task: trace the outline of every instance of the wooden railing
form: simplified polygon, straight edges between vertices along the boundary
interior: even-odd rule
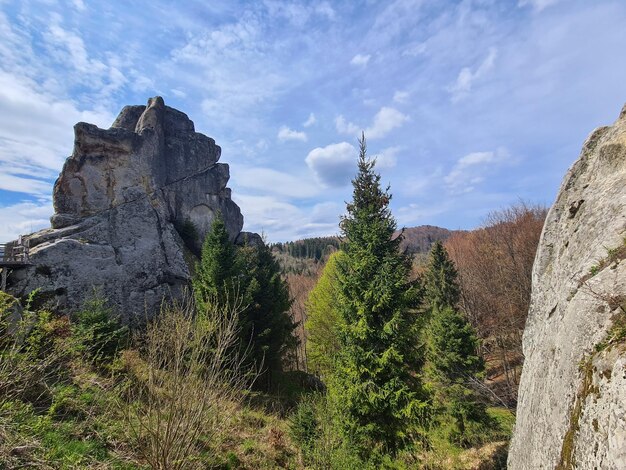
[[[29,259],[29,252],[27,243],[23,243],[21,236],[17,241],[9,243],[0,243],[0,262],[11,263],[28,263]]]

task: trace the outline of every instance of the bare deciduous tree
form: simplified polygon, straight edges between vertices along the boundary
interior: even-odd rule
[[[492,364],[497,363],[498,367],[491,370],[491,382],[500,400],[514,407],[517,399],[517,390],[523,361],[522,346],[522,336],[530,301],[532,268],[547,209],[541,206],[529,206],[523,202],[506,209],[489,214],[482,228],[469,232],[455,234],[444,243],[458,270],[461,289],[461,299],[460,306],[478,332],[482,340],[484,354]]]
[[[241,308],[240,302],[227,303],[226,307],[209,302],[203,312],[194,312],[191,301],[170,305],[164,305],[159,315],[147,327],[136,356],[126,358],[133,376],[122,404],[130,437],[136,445],[137,449],[153,469],[174,470],[195,468],[200,450],[199,439],[209,443],[216,432],[223,432],[233,410],[241,402],[256,376],[256,372],[244,367],[245,356],[238,344],[238,319]]]

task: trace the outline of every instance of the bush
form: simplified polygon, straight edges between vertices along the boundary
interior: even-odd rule
[[[82,309],[76,314],[76,321],[73,326],[72,331],[78,346],[78,350],[94,365],[101,367],[110,365],[116,357],[118,352],[127,345],[129,336],[128,327],[122,325],[119,319],[107,305],[106,300],[95,291],[93,297],[85,302]]]
[[[315,448],[317,439],[320,437],[320,424],[316,415],[316,410],[314,401],[310,398],[302,401],[294,413],[290,420],[290,435],[293,440],[301,450],[305,461],[310,460],[312,453]]]
[[[191,469],[202,452],[202,445],[213,442],[218,433],[226,433],[225,428],[236,404],[241,402],[254,379],[253,371],[245,369],[237,346],[239,306],[236,302],[231,308],[207,303],[204,310],[195,313],[188,300],[185,304],[165,305],[153,322],[149,324],[140,342],[138,355],[126,355],[129,372],[129,382],[127,392],[121,404],[130,438],[137,450],[153,469]]]
[[[15,308],[19,305],[16,299],[1,292],[0,303],[0,406],[15,399],[21,399],[36,404],[49,399],[50,383],[57,381],[63,375],[61,366],[63,358],[68,354],[59,344],[68,331],[68,325],[66,319],[53,317],[50,313],[45,311],[33,312],[26,310],[17,316]]]

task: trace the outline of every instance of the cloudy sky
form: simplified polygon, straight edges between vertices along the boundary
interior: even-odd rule
[[[233,197],[243,210],[246,230],[264,232],[272,242],[338,232],[338,218],[350,196],[350,180],[356,170],[357,136],[364,130],[370,155],[378,157],[378,168],[393,193],[392,207],[400,225],[434,224],[450,228],[471,228],[480,224],[486,213],[520,200],[551,204],[565,171],[577,157],[582,143],[593,128],[614,122],[626,100],[626,2],[622,0],[387,0],[339,1],[131,0],[120,2],[89,0],[0,0],[0,242],[49,225],[52,185],[73,145],[73,124],[82,120],[108,128],[124,104],[144,104],[149,96],[162,95],[167,104],[188,113],[199,131],[213,137],[222,148],[222,161],[230,164]]]

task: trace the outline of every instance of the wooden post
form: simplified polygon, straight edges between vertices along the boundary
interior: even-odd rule
[[[3,292],[6,291],[6,287],[7,273],[8,268],[7,267],[3,267],[2,269],[1,282],[1,289]]]

